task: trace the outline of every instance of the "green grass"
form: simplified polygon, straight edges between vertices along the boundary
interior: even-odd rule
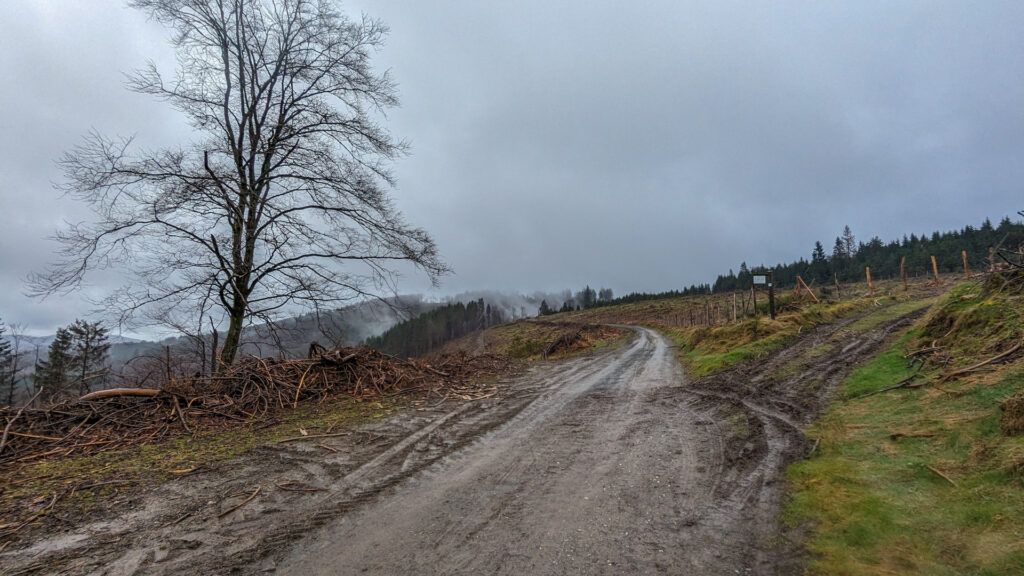
[[[913,371],[909,362],[905,357],[905,350],[907,345],[916,334],[912,331],[904,334],[895,345],[883,352],[869,363],[854,370],[844,384],[840,392],[843,398],[853,398],[891,386],[911,375]]]
[[[1024,483],[1020,472],[1024,458],[1024,438],[1001,435],[999,402],[1024,388],[1024,361],[1003,368],[1001,373],[955,384],[955,394],[929,387],[899,390],[858,398],[862,394],[889,386],[911,373],[903,354],[929,336],[925,329],[938,316],[951,315],[955,324],[962,314],[976,314],[977,303],[969,287],[956,290],[918,328],[905,334],[888,349],[852,373],[841,387],[841,399],[807,432],[821,441],[813,457],[790,466],[787,476],[790,496],[784,516],[788,524],[809,527],[810,574],[859,576],[891,574],[926,575],[1024,575]],[[984,326],[977,334],[998,338],[1003,328]],[[950,343],[978,339],[974,334],[949,335]],[[993,323],[1010,317],[1009,309],[988,317]],[[957,484],[953,485],[928,467],[942,472]],[[986,347],[975,342],[970,345],[978,351]]]
[[[933,300],[902,300],[892,297],[880,297],[814,304],[780,315],[774,320],[758,317],[716,327],[681,328],[652,325],[670,337],[679,348],[681,360],[690,375],[700,377],[715,373],[745,361],[761,358],[784,347],[803,331],[820,324],[831,322],[843,317],[867,311],[871,312],[846,329],[846,333],[867,330],[924,307]],[[813,349],[809,355],[823,355],[831,349],[831,345],[822,345]],[[783,368],[795,372],[805,359],[796,359],[792,366]]]
[[[872,295],[862,283],[844,285],[842,291],[844,299],[840,301],[824,299],[819,303],[795,302],[791,290],[779,290],[776,301],[782,311],[774,321],[767,318],[767,303],[764,294],[759,296],[758,307],[763,315],[710,327],[690,326],[710,311],[716,311],[719,319],[730,318],[736,295],[729,293],[676,297],[614,305],[556,314],[546,318],[551,320],[606,324],[624,324],[641,325],[658,330],[671,339],[679,350],[678,357],[692,377],[701,377],[721,371],[744,361],[760,358],[784,347],[803,330],[853,314],[879,308],[853,330],[864,331],[928,305],[930,301],[925,297],[934,290],[928,283],[915,283],[907,293],[898,281],[878,281]],[[524,343],[517,351],[528,353],[531,349]],[[826,354],[830,348],[816,350]]]
[[[747,360],[764,357],[776,350],[783,348],[795,333],[788,330],[781,331],[758,338],[725,351],[720,352],[698,345],[688,345],[686,338],[679,338],[683,348],[681,359],[689,374],[695,377],[700,377],[715,373]]]
[[[926,298],[928,299],[909,300],[896,303],[883,308],[877,312],[866,316],[850,324],[847,329],[857,332],[864,332],[882,325],[888,322],[926,307],[930,306],[935,303],[935,298]]]

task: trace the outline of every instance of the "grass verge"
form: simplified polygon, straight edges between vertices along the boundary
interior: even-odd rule
[[[1015,321],[1021,308],[1017,298],[985,293],[979,285],[969,283],[952,290],[919,324],[874,359],[853,372],[842,385],[839,399],[807,432],[820,441],[813,457],[790,466],[787,475],[790,497],[783,516],[789,524],[809,529],[809,574],[861,576],[890,574],[949,575],[1024,575],[1024,438],[1003,435],[1000,426],[1000,403],[1024,389],[1024,362],[1018,361],[937,386],[903,389],[866,396],[909,376],[913,370],[904,355],[925,346],[940,346],[945,357],[928,365],[923,374],[933,378],[951,367],[975,362],[1006,346],[1008,340],[1021,337]]]
[[[804,330],[853,314],[868,311],[867,315],[852,324],[847,330],[856,332],[864,331],[929,305],[934,300],[906,299],[887,296],[880,298],[867,298],[809,305],[798,310],[781,314],[774,320],[763,318],[752,318],[736,323],[716,327],[680,328],[655,326],[671,337],[680,348],[680,358],[690,375],[697,377],[705,376],[728,368],[740,362],[760,358],[784,347]],[[822,349],[819,353],[826,353],[828,349]]]

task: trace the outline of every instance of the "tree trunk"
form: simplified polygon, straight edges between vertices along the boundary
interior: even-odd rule
[[[79,397],[83,396],[89,392],[90,390],[87,379],[87,374],[90,358],[90,336],[87,331],[86,336],[86,340],[83,353],[81,360],[81,371],[79,383]]]
[[[216,375],[219,373],[222,362],[218,353],[219,343],[219,332],[215,325],[212,329],[212,338],[210,350],[210,360],[211,364],[210,371],[210,375]]]
[[[230,311],[229,325],[221,351],[220,357],[222,366],[230,366],[234,362],[240,343],[240,337],[244,319],[244,308],[237,308]]]

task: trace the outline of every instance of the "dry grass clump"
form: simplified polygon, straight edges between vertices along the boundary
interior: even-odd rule
[[[1014,436],[1024,434],[1024,392],[1020,392],[1015,395],[1008,398],[1000,404],[1001,414],[1000,423],[1003,434],[1009,436]]]

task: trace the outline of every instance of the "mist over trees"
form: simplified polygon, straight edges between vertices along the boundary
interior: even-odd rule
[[[613,300],[613,291],[609,288],[592,289],[589,285],[575,293],[567,289],[560,295],[535,295],[531,298],[522,298],[519,312],[513,303],[516,298],[506,294],[492,293],[491,297],[501,300],[501,304],[489,302],[482,297],[474,300],[444,304],[395,325],[379,336],[369,338],[364,342],[369,346],[394,355],[409,357],[422,355],[435,350],[446,343],[476,331],[524,317],[533,312],[526,312],[525,304],[540,301],[535,313],[541,317],[561,312],[573,311],[603,305]],[[561,308],[556,308],[547,301],[557,302],[558,298],[562,300]]]
[[[273,326],[272,321],[298,308],[318,310],[394,291],[395,266],[405,264],[424,272],[433,281],[448,271],[426,231],[407,225],[387,196],[393,181],[388,164],[406,149],[372,118],[398,103],[395,86],[388,74],[373,71],[369,57],[383,42],[387,28],[372,19],[350,20],[328,3],[315,0],[276,2],[269,0],[134,0],[130,4],[172,30],[179,70],[169,79],[153,66],[130,75],[129,88],[168,103],[186,116],[197,133],[187,146],[157,150],[139,149],[130,138],[109,138],[94,132],[62,158],[69,194],[91,206],[97,218],[91,223],[70,226],[57,235],[62,244],[59,261],[31,280],[35,295],[53,295],[76,289],[90,271],[117,266],[127,268],[133,278],[103,304],[122,325],[156,324],[195,336],[227,326],[216,355],[222,365],[235,361],[245,326],[257,321]],[[68,378],[64,349],[58,346],[43,366],[50,383]]]
[[[709,284],[697,284],[678,290],[670,290],[662,292],[632,292],[620,297],[614,298],[607,300],[600,300],[595,306],[603,306],[645,301],[684,296],[689,296],[710,294],[713,287]]]
[[[416,317],[397,324],[378,336],[367,339],[366,345],[376,349],[393,355],[407,357],[422,355],[439,347],[446,343],[478,330],[506,322],[506,317],[501,310],[480,299],[466,303],[461,302],[439,306]]]
[[[587,309],[611,303],[614,299],[613,290],[609,288],[602,287],[596,290],[587,285],[581,290],[573,294],[569,290],[564,293],[561,306],[557,308],[551,305],[547,305],[546,301],[542,302],[542,306],[538,313],[542,316],[562,312]]]

